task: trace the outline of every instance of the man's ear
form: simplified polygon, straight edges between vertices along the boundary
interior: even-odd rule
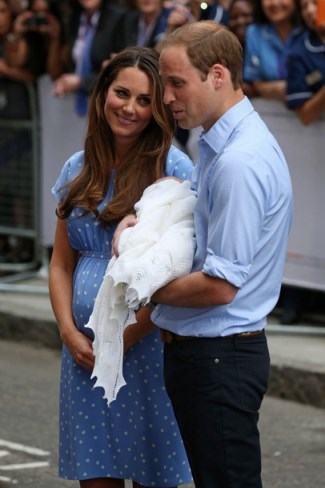
[[[225,76],[225,67],[220,64],[215,64],[211,67],[212,79],[214,88],[216,89],[220,88],[224,80]]]

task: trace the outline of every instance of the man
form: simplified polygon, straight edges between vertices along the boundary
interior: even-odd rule
[[[191,274],[173,281],[153,295],[152,300],[158,304],[151,318],[161,329],[162,339],[165,343],[165,379],[184,441],[197,488],[258,488],[262,487],[260,443],[258,428],[258,412],[267,386],[269,371],[269,354],[264,330],[267,316],[276,304],[280,289],[292,212],[292,189],[287,164],[279,146],[241,90],[242,51],[239,41],[230,31],[211,21],[201,21],[186,25],[176,30],[163,41],[160,59],[160,70],[165,86],[164,100],[170,107],[179,126],[187,130],[201,125],[203,129],[199,142],[199,162],[194,170],[193,185],[197,192],[195,223],[197,246]]]

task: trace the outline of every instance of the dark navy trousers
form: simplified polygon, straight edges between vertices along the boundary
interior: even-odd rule
[[[270,361],[266,337],[263,333],[257,336],[238,336],[226,338],[196,338],[183,341],[174,341],[164,346],[164,371],[167,390],[170,396],[188,456],[196,488],[262,488],[260,439],[258,427],[259,409],[268,384]]]

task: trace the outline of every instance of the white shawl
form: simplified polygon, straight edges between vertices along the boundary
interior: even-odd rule
[[[120,388],[126,384],[123,375],[123,332],[127,326],[136,322],[135,311],[149,301],[154,292],[172,280],[190,272],[195,247],[193,212],[196,201],[196,197],[188,181],[180,182],[172,178],[165,178],[148,187],[135,206],[138,221],[135,226],[125,229],[121,235],[119,243],[119,257],[113,257],[109,263],[102,283],[95,301],[93,312],[86,327],[92,328],[94,335],[93,349],[95,356],[95,365],[91,377],[98,377],[94,387],[103,387],[108,406],[115,399]]]

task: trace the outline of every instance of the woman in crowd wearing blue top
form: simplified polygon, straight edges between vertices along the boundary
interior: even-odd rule
[[[296,5],[295,0],[259,0],[256,6],[255,22],[248,27],[246,33],[244,71],[243,77],[245,81],[252,83],[258,95],[270,99],[277,99],[284,102],[286,89],[286,62],[288,53],[294,41],[300,33],[299,20],[299,14]]]
[[[91,329],[85,327],[91,314],[95,299],[111,256],[113,235],[118,222],[126,215],[130,213],[146,187],[165,174],[188,180],[192,170],[192,163],[186,155],[171,145],[174,129],[172,114],[163,103],[163,86],[159,76],[158,54],[153,48],[132,47],[117,54],[101,73],[91,98],[89,113],[89,125],[84,150],[73,155],[66,163],[52,191],[58,201],[58,220],[53,253],[50,266],[50,292],[52,304],[63,343],[60,402],[60,477],[80,480],[81,488],[124,488],[124,479],[132,479],[134,487],[171,487],[191,481],[191,476],[184,449],[163,380],[162,347],[158,333],[149,319],[151,311],[142,307],[137,314],[137,323],[128,327],[124,335],[125,356],[123,370],[126,385],[120,391],[116,400],[108,408],[101,387],[94,388],[95,380],[90,378],[94,363]]]
[[[325,114],[325,23],[317,24],[317,0],[300,0],[302,18],[307,28],[306,32],[297,40],[288,59],[287,93],[286,100],[288,108],[294,110],[303,124],[307,125],[315,121]]]
[[[15,34],[25,37],[31,47],[31,52],[28,60],[31,66],[35,66],[34,70],[37,69],[37,75],[39,76],[47,72],[52,79],[56,79],[61,73],[61,69],[60,52],[65,43],[65,34],[63,26],[63,21],[60,8],[55,0],[29,0],[26,9],[18,15],[15,21]]]

